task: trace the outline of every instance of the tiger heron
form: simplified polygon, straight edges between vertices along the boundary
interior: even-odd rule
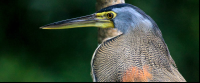
[[[93,14],[86,16],[70,19],[65,20],[49,24],[40,28],[43,29],[65,29],[81,27],[91,27],[110,28],[114,28],[122,32],[122,34],[102,42],[95,51],[92,58],[91,63],[91,72],[94,82],[184,82],[186,81],[182,75],[179,72],[174,61],[171,56],[167,46],[162,36],[162,34],[159,28],[153,19],[140,9],[137,7],[130,4],[118,4],[116,5],[110,6],[100,10]]]

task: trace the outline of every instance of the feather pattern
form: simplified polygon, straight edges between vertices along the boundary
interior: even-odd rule
[[[168,49],[163,39],[158,36],[157,36],[151,32],[145,32],[139,28],[135,28],[131,33],[123,34],[121,35],[106,41],[101,44],[94,54],[92,62],[92,68],[93,78],[98,82],[121,82],[125,81],[138,82],[169,82],[176,82],[185,81],[185,80],[174,65],[172,64],[175,64],[168,51]]]

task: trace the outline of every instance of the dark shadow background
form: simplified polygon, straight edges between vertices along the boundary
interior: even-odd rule
[[[97,28],[83,28],[63,30],[42,30],[38,27],[54,22],[62,20],[86,15],[94,13],[96,10],[95,6],[96,0],[0,0],[0,44],[1,42],[0,51],[0,82],[5,81],[10,81],[8,82],[16,81],[20,82],[29,81],[36,82],[40,81],[45,82],[75,82],[91,82],[92,80],[90,74],[90,62],[94,51],[97,46]],[[177,65],[179,70],[184,77],[188,81],[199,82],[199,0],[126,0],[126,2],[137,6],[143,10],[154,19],[160,28],[163,34],[163,36],[169,48],[171,54]]]

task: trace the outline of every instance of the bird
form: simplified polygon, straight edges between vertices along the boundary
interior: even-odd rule
[[[171,55],[162,35],[162,33],[155,21],[141,9],[131,4],[124,3],[122,4],[118,4],[107,7],[100,10],[90,15],[80,17],[71,19],[64,20],[56,22],[40,27],[42,29],[67,29],[71,28],[90,27],[111,28],[116,29],[122,33],[122,34],[106,40],[101,43],[96,49],[92,57],[91,64],[91,75],[94,82],[187,82],[184,78],[180,73]]]

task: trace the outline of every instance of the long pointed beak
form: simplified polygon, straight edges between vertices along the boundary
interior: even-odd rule
[[[96,14],[93,14],[89,15],[81,17],[70,19],[65,20],[53,23],[40,27],[42,29],[67,29],[71,28],[86,27],[93,27],[108,28],[114,28],[113,22],[109,20],[104,18],[105,17],[97,16]]]

